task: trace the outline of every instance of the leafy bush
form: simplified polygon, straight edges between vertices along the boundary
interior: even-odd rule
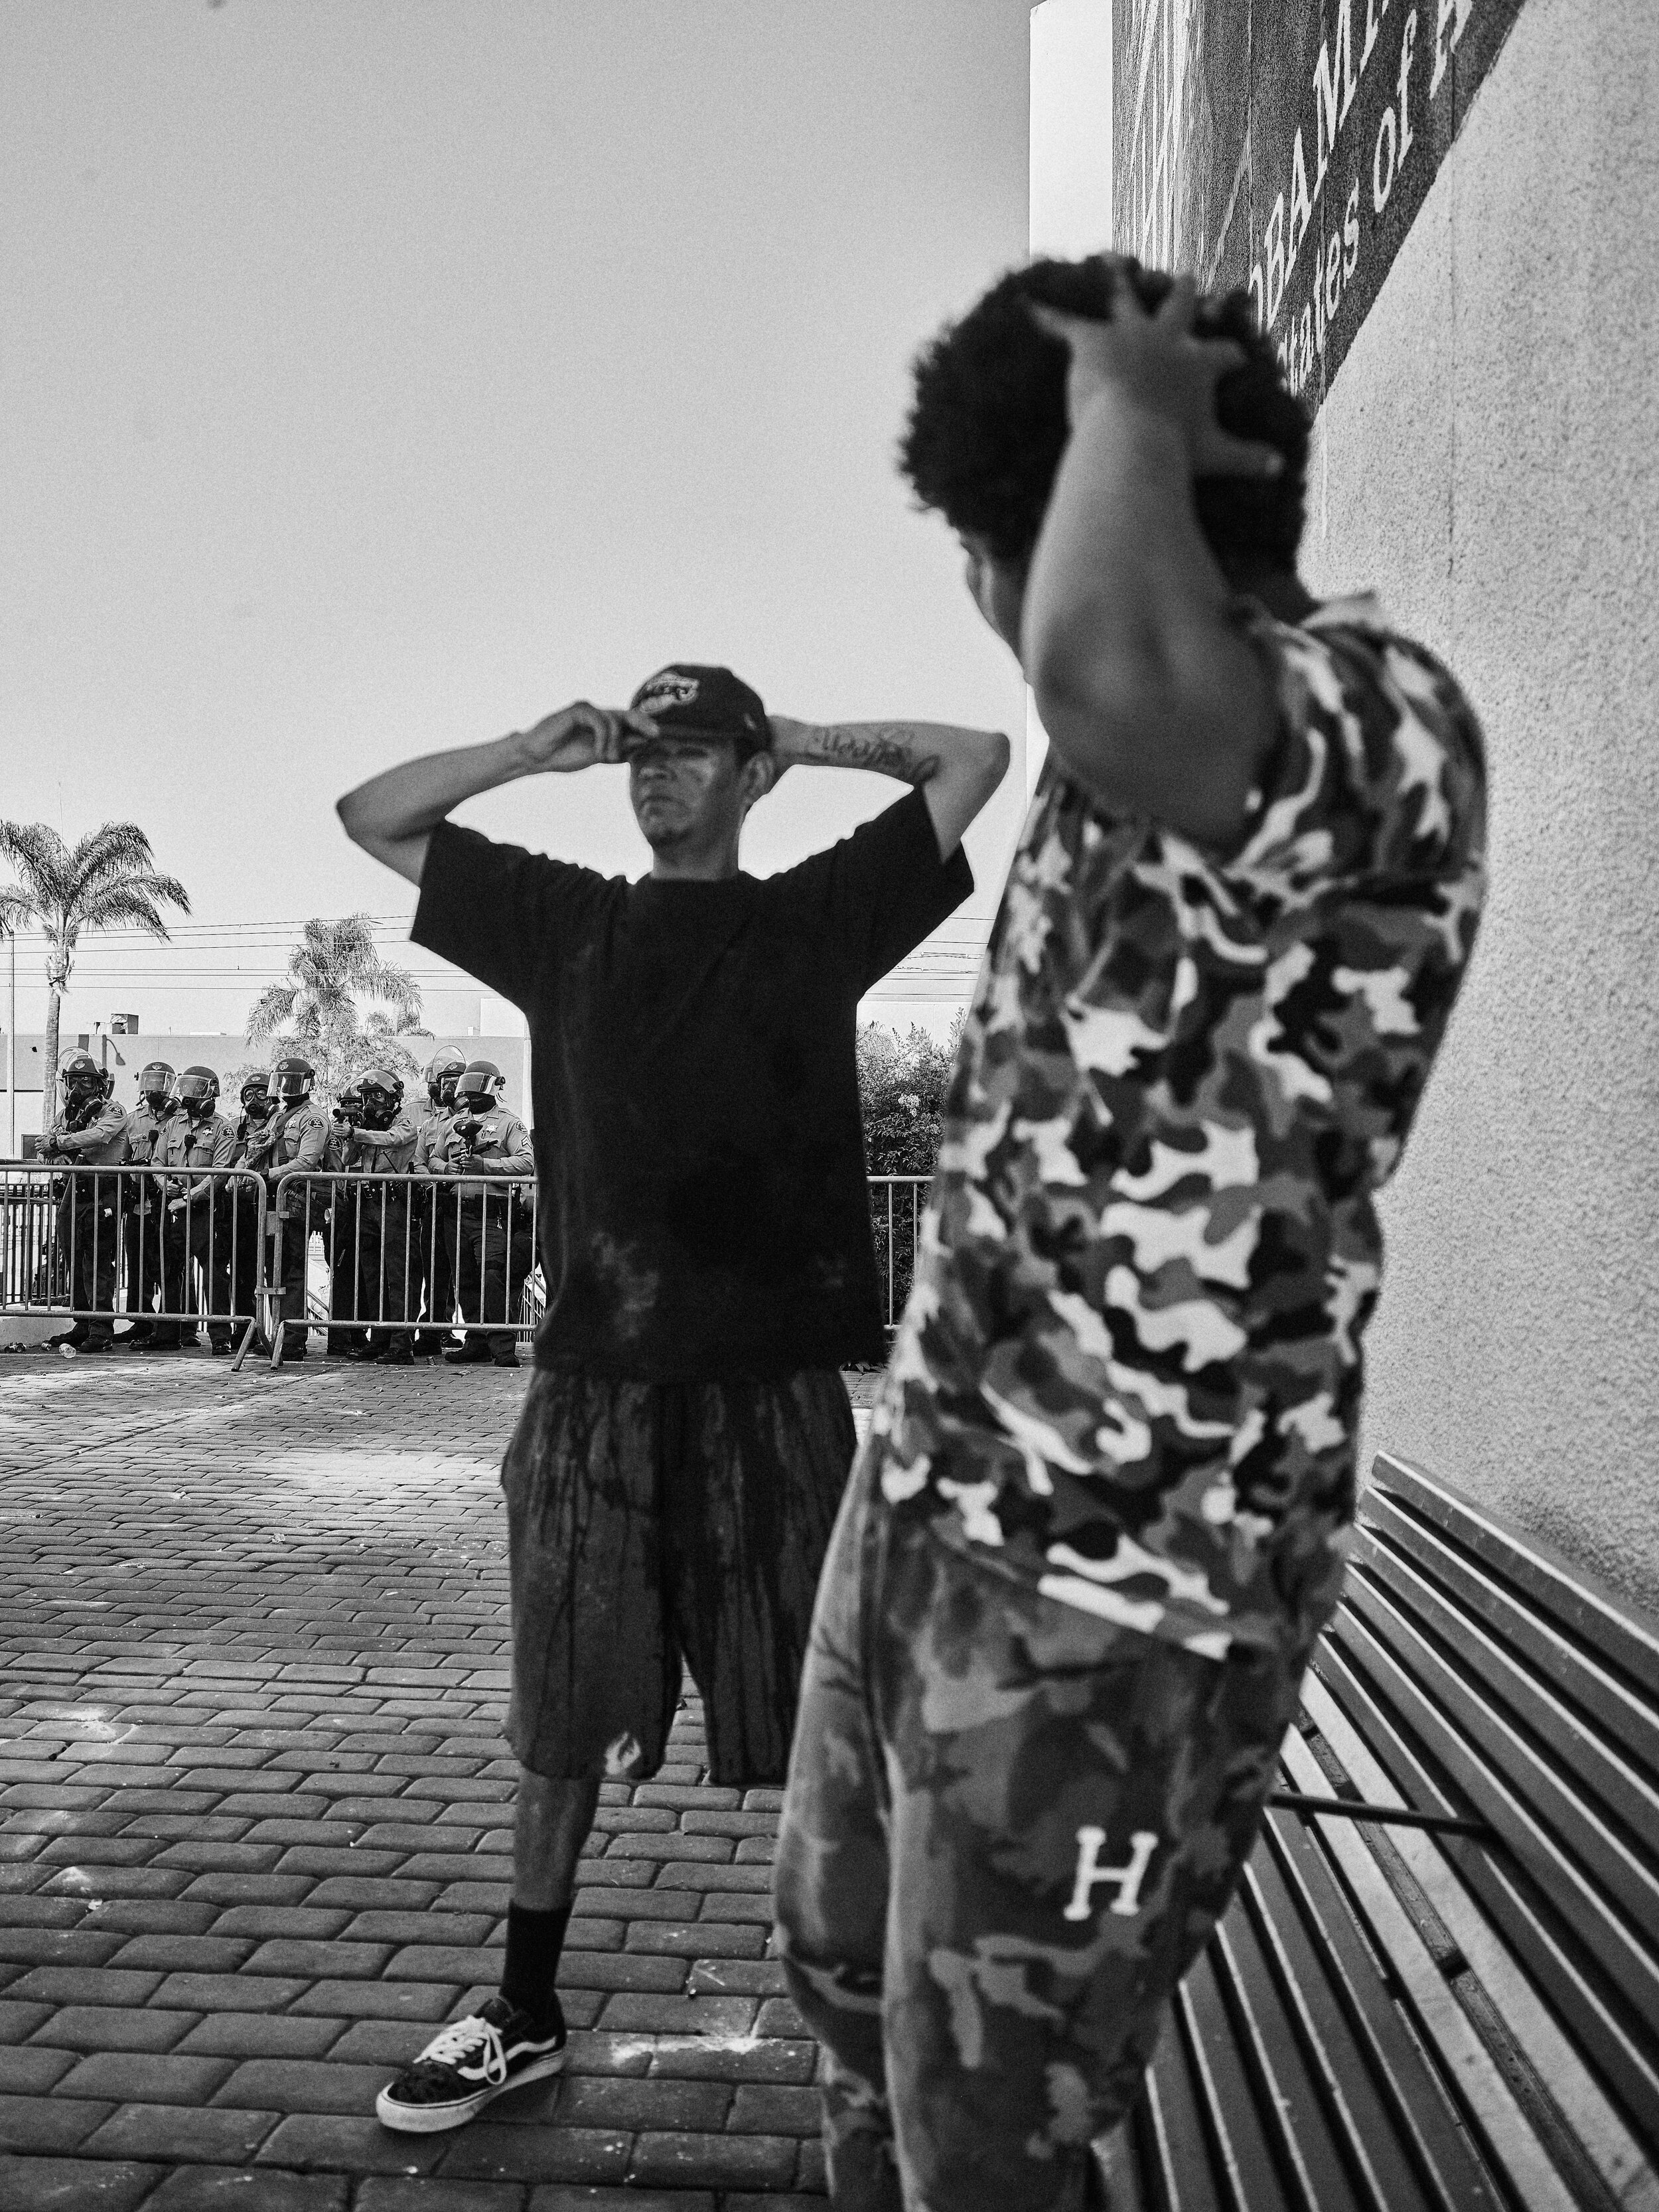
[[[914,1024],[904,1038],[879,1024],[866,1024],[857,1034],[857,1064],[869,1175],[931,1176],[937,1161],[944,1103],[961,1025],[959,1015],[945,1045]],[[917,1232],[926,1187],[877,1185],[871,1192],[872,1227],[886,1321],[896,1322],[910,1289]]]

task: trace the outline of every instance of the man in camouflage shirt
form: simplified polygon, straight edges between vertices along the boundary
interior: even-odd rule
[[[1242,301],[1197,303],[1190,286],[1100,260],[1036,265],[1005,280],[921,360],[904,459],[918,492],[958,530],[980,607],[1023,659],[1052,746],[994,930],[954,1074],[915,1287],[820,1586],[777,1868],[777,1908],[791,1989],[830,2053],[824,2130],[837,2208],[1071,2208],[1101,2201],[1089,2147],[1133,2102],[1170,1993],[1224,1910],[1255,1834],[1311,1644],[1335,1604],[1355,1493],[1362,1338],[1381,1280],[1375,1193],[1395,1168],[1470,952],[1483,889],[1484,775],[1480,731],[1450,677],[1365,599],[1316,605],[1294,575],[1308,431]]]

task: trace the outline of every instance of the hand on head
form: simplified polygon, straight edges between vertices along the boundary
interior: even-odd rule
[[[628,760],[629,750],[641,739],[656,736],[657,726],[649,716],[632,709],[600,708],[580,700],[544,718],[518,739],[526,773],[572,772],[596,764],[619,764]]]
[[[1113,286],[1110,320],[1076,317],[1034,303],[1030,313],[1042,329],[1070,349],[1066,405],[1073,428],[1085,408],[1103,393],[1112,393],[1133,408],[1173,422],[1185,439],[1193,476],[1229,476],[1267,478],[1282,473],[1284,458],[1269,444],[1237,438],[1221,427],[1215,407],[1218,380],[1245,364],[1245,349],[1232,339],[1200,335],[1194,328],[1198,289],[1191,275],[1176,276],[1168,295],[1154,311],[1145,307],[1125,273]]]

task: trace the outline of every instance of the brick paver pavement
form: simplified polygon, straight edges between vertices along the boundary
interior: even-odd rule
[[[815,2057],[769,1951],[768,1878],[779,1793],[709,1786],[696,1704],[683,1711],[665,1770],[646,1786],[608,1785],[580,1888],[560,1984],[573,2033],[567,2074],[503,2098],[468,2129],[427,2138],[389,2135],[372,2117],[377,2088],[442,2023],[495,1987],[508,1890],[512,1765],[499,1732],[506,1677],[505,1580],[498,1460],[524,1382],[491,1369],[245,1370],[205,1357],[64,1362],[40,1355],[0,1364],[0,2212],[574,2212],[577,2206],[700,2212],[821,2203]]]

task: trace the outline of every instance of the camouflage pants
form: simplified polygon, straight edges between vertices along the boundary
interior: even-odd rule
[[[1153,2048],[1166,2001],[1225,1908],[1255,1838],[1296,1701],[1304,1659],[1243,1652],[1218,1662],[1094,1620],[957,1553],[880,1499],[878,1449],[866,1448],[844,1499],[814,1614],[775,1872],[778,1935],[792,1995],[827,2051],[823,2128],[836,2212],[953,2212],[981,2204],[1005,2212],[1073,2212],[1091,2201],[1089,2144],[1128,2111]]]

